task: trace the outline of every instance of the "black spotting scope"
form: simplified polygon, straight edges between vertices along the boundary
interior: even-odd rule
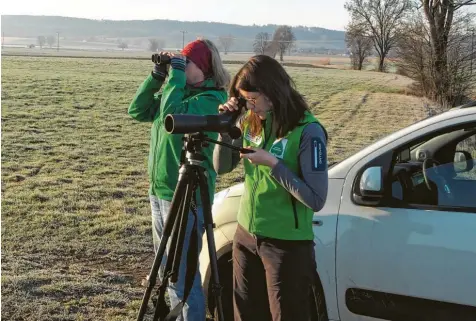
[[[242,108],[246,106],[246,100],[239,97],[238,102],[239,109],[234,111],[226,111],[218,115],[194,115],[168,114],[165,118],[164,124],[167,132],[171,134],[184,134],[200,132],[214,132],[223,133],[227,132],[233,139],[240,138],[241,132],[235,125],[237,119],[241,112]]]

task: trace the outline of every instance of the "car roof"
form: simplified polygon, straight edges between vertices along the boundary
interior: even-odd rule
[[[468,115],[476,115],[476,102],[471,102],[471,103],[453,108],[452,108],[445,112],[426,118],[400,130],[393,132],[374,143],[366,147],[360,151],[339,163],[329,169],[329,178],[345,178],[349,170],[356,162],[376,150],[398,139],[424,127],[446,120]]]

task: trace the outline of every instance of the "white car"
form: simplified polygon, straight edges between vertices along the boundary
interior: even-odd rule
[[[476,162],[476,103],[471,103],[423,120],[382,139],[341,162],[329,167],[329,189],[325,207],[315,214],[313,226],[318,280],[313,288],[312,320],[366,320],[440,320],[451,321],[476,320]],[[224,287],[222,296],[226,321],[233,319],[232,300],[232,273],[231,252],[233,237],[237,226],[236,217],[244,184],[238,184],[216,194],[213,209],[213,216],[216,227],[214,231],[220,275],[220,282]],[[199,261],[209,310],[213,313],[215,307],[210,287],[210,270],[207,246],[205,242]]]

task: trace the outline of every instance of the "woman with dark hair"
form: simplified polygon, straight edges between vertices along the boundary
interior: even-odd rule
[[[327,196],[328,181],[326,151],[327,134],[324,128],[311,113],[305,100],[296,90],[291,78],[277,61],[268,56],[258,55],[250,59],[238,72],[231,83],[228,102],[220,106],[219,110],[238,110],[238,98],[245,99],[248,110],[240,120],[243,138],[233,141],[225,134],[220,135],[220,140],[252,149],[254,153],[238,154],[225,147],[216,146],[214,153],[214,166],[218,174],[229,172],[238,164],[240,158],[244,158],[245,178],[245,189],[238,214],[238,227],[233,241],[234,307],[235,320],[290,320],[297,321],[309,319],[309,292],[316,269],[314,254],[312,216],[323,207]]]

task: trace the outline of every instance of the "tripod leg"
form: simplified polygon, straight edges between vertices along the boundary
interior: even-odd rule
[[[182,199],[188,183],[188,178],[181,176],[178,182],[171,205],[168,217],[165,223],[164,230],[149,276],[147,287],[144,293],[140,309],[138,314],[137,321],[142,321],[145,315],[150,297],[153,289],[156,283],[158,273],[166,248],[167,243],[177,219],[179,218],[178,213],[183,200]]]
[[[170,280],[174,272],[173,272],[172,268],[174,260],[174,256],[171,249],[175,249],[178,237],[183,219],[183,206],[184,198],[182,197],[178,208],[176,212],[176,218],[171,235],[170,239],[170,243],[168,247],[168,253],[162,278],[162,282],[157,290],[157,304],[155,307],[155,311],[152,321],[164,320],[167,315],[169,314],[170,310],[168,306],[165,301],[165,293],[169,285]],[[185,188],[185,194],[188,187],[189,183]],[[184,196],[186,197],[186,193]]]
[[[208,185],[204,168],[199,168],[199,184],[205,225],[205,231],[207,238],[208,249],[211,268],[211,280],[212,292],[214,295],[218,313],[218,321],[224,321],[223,308],[221,298],[221,286],[219,282],[219,275],[215,241],[213,231],[214,225],[212,215]]]
[[[170,275],[170,281],[175,282],[173,276],[176,272],[174,269],[175,263],[175,259],[177,250],[177,246],[181,232],[183,228],[184,218],[184,214],[189,214],[184,212],[185,210],[184,202],[186,202],[186,195],[188,188],[187,184],[182,200],[181,198],[181,203],[178,210],[177,218],[175,222],[174,228],[170,239],[170,243],[168,247],[168,257],[165,269]],[[187,218],[184,219],[187,220]]]
[[[163,320],[175,320],[181,313],[185,305],[192,288],[198,260],[197,241],[197,220],[191,225],[188,218],[193,195],[198,183],[198,176],[194,166],[185,165],[184,173],[188,178],[188,184],[184,193],[184,197],[181,204],[180,210],[169,248],[169,257],[166,266],[167,275],[164,279],[165,282],[179,282],[179,284],[173,284],[174,288],[183,286],[183,297],[166,316],[162,313],[168,309],[164,308],[160,311],[156,308],[153,321],[157,321],[161,316]],[[187,241],[188,252],[184,252],[185,248],[185,240],[187,233],[191,233],[189,243]],[[181,264],[183,259],[182,255],[186,255],[187,264],[184,270],[185,263]],[[192,226],[192,231],[189,231],[188,225]],[[170,298],[173,306],[173,298]]]
[[[170,281],[174,283],[177,282],[179,270],[180,265],[181,261],[184,242],[188,221],[188,217],[193,194],[194,186],[193,179],[194,178],[190,177],[189,183],[186,188],[184,200],[182,204],[181,213],[181,219],[178,232],[178,236],[171,245],[170,248],[175,250],[173,259],[172,270],[171,268],[172,273]]]

